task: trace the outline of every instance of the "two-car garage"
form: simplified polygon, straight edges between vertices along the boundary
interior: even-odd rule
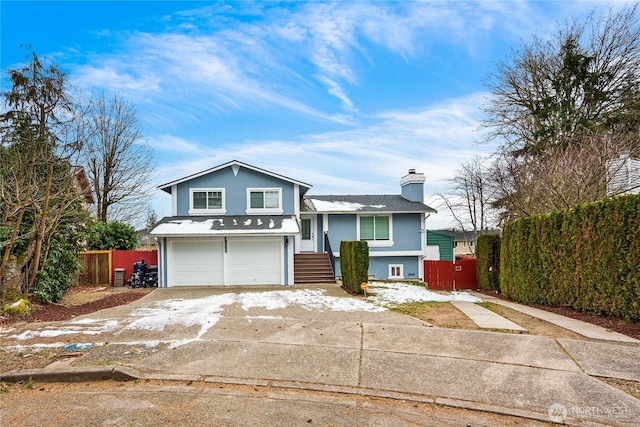
[[[284,272],[285,266],[284,257],[285,245],[282,237],[202,237],[198,238],[170,238],[166,239],[167,269],[167,286],[204,286],[227,285],[277,285],[284,284]]]

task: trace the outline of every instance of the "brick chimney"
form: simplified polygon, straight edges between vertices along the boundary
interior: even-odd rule
[[[423,173],[416,173],[415,169],[409,169],[408,174],[401,178],[400,184],[402,192],[401,194],[403,198],[410,201],[424,203],[424,183],[426,179]]]

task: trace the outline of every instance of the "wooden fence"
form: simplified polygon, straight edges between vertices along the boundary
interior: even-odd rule
[[[80,260],[82,269],[77,282],[81,285],[112,286],[115,282],[115,268],[124,268],[124,284],[126,284],[128,279],[133,272],[133,264],[143,259],[149,266],[153,265],[157,265],[157,250],[143,251],[129,250],[131,251],[119,250],[96,250],[80,253]]]
[[[424,280],[428,285],[428,289],[439,290],[448,290],[477,289],[477,262],[475,257],[465,257],[456,259],[455,263],[451,261],[436,261],[424,260]]]

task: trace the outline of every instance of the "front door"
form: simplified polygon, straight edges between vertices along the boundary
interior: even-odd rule
[[[315,221],[313,217],[309,217],[305,218],[301,218],[301,243],[300,252],[315,252],[316,245],[315,244]]]

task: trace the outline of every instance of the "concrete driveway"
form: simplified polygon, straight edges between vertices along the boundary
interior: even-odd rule
[[[326,391],[427,402],[572,424],[635,425],[640,417],[640,401],[600,381],[598,377],[624,378],[640,382],[640,346],[633,343],[611,343],[596,341],[558,340],[530,335],[434,328],[413,318],[392,312],[359,298],[349,296],[336,286],[285,288],[221,288],[159,289],[130,305],[113,308],[65,322],[38,324],[1,331],[2,347],[91,344],[85,355],[43,370],[2,374],[5,379],[29,378],[86,378],[118,375],[154,379],[181,379]]]

